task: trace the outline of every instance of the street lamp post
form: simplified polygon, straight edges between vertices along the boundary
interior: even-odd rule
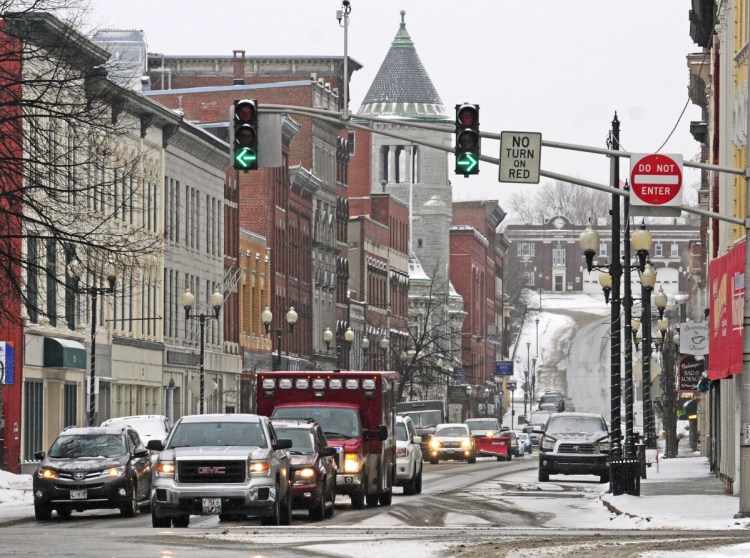
[[[338,332],[337,332],[336,339],[336,352],[337,370],[341,370],[342,337]],[[349,326],[343,335],[343,340],[346,344],[348,350],[354,339],[355,335],[352,329]],[[323,339],[326,344],[327,352],[330,348],[330,344],[334,336],[332,330],[327,326],[323,333]]]
[[[530,376],[531,372],[530,361],[530,342],[526,342],[527,350],[527,359],[525,391],[525,399],[529,399],[529,410],[533,410],[533,392],[530,397],[526,397],[526,395],[529,391],[530,386],[529,381]],[[524,415],[526,416],[527,412],[525,404]]]
[[[282,337],[284,332],[283,328],[278,327],[275,331],[277,339],[277,357],[273,363],[272,367],[275,372],[281,370]],[[288,325],[289,333],[293,333],[294,327],[298,319],[298,315],[293,306],[290,307],[286,314],[286,320]],[[266,307],[261,314],[261,319],[265,328],[266,334],[270,333],[273,315],[269,307]]]
[[[95,395],[96,370],[96,337],[97,315],[97,299],[99,294],[111,294],[115,292],[116,279],[114,266],[110,261],[105,269],[108,287],[98,287],[94,286],[84,287],[79,287],[79,283],[84,271],[84,265],[78,260],[74,258],[69,265],[69,272],[73,280],[73,290],[78,293],[87,294],[91,296],[91,342],[89,390],[89,399],[88,426],[95,426],[96,393]]]
[[[191,313],[193,307],[195,303],[195,296],[187,289],[181,298],[181,303],[184,308],[186,322],[190,319],[197,319],[200,326],[199,341],[199,414],[204,414],[205,394],[204,353],[204,344],[205,324],[207,320],[219,320],[219,314],[224,302],[223,294],[217,291],[210,296],[210,303],[213,309],[213,315],[208,315],[201,313],[196,315]]]
[[[361,343],[361,346],[363,354],[363,364],[361,368],[362,370],[366,370],[368,366],[367,355],[370,345],[370,341],[368,337],[364,336]]]
[[[537,357],[532,357],[532,365],[531,386],[531,390],[532,396],[531,398],[532,402],[536,400],[535,397],[536,372]]]
[[[379,345],[381,349],[383,357],[383,370],[387,370],[388,366],[387,355],[390,343],[390,342],[386,334],[379,340]]]
[[[511,430],[515,429],[514,428],[514,417],[515,413],[514,402],[514,394],[517,387],[515,380],[510,380],[512,381],[508,381],[506,385],[508,390],[510,390],[511,394]]]

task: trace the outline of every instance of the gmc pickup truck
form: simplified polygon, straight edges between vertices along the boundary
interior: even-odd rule
[[[289,451],[291,440],[278,439],[268,418],[249,414],[210,414],[185,416],[178,420],[165,443],[158,440],[149,440],[148,449],[159,451],[152,484],[151,510],[153,527],[188,527],[191,515],[219,515],[220,521],[247,516],[259,517],[264,525],[291,524],[292,496]]]

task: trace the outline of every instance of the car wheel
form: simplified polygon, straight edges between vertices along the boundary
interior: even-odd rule
[[[309,509],[309,519],[312,521],[320,521],[324,519],[326,515],[326,500],[327,500],[325,488],[326,484],[325,479],[321,490],[321,494],[319,499],[314,506]]]
[[[287,496],[285,502],[281,506],[281,525],[291,525],[292,523],[293,502],[292,493],[292,488],[291,481],[289,481],[287,489]]]
[[[416,480],[417,476],[416,469],[416,463],[415,465],[414,472],[411,479],[404,484],[403,489],[403,493],[406,495],[412,495],[416,493]]]
[[[415,483],[415,493],[419,495],[422,491],[422,475],[423,471],[421,467],[420,466],[420,470],[417,476]]]
[[[281,524],[281,507],[279,499],[280,498],[279,493],[280,495],[278,488],[276,492],[276,497],[273,504],[272,515],[264,516],[261,517],[261,525],[268,526],[275,526]]]
[[[357,509],[362,509],[364,506],[364,502],[365,498],[363,493],[364,487],[361,487],[350,493],[351,502],[352,504],[352,508]]]
[[[64,509],[56,509],[58,517],[67,519],[68,518],[72,515],[72,509],[66,508],[62,508]]]
[[[122,505],[120,508],[121,515],[124,517],[134,517],[136,514],[138,509],[137,492],[137,486],[134,482],[131,488],[130,495],[127,503]]]
[[[329,498],[330,506],[326,510],[326,516],[330,518],[334,515],[335,507],[336,495],[336,476],[334,472],[333,480],[331,482],[330,496]]]
[[[151,515],[152,519],[152,527],[157,528],[170,528],[172,523],[171,518],[159,515],[152,509]]]
[[[379,499],[379,495],[377,494],[367,494],[365,497],[366,503],[368,507],[375,507],[378,505]]]
[[[503,456],[497,456],[496,459],[498,461],[503,461],[505,460]]]
[[[470,456],[467,459],[467,463],[473,464],[476,463],[476,456],[475,454]]]
[[[187,515],[182,515],[172,518],[172,525],[176,528],[188,528],[190,520],[190,515],[186,514]]]
[[[52,508],[48,506],[44,505],[40,505],[35,504],[34,506],[35,518],[38,520],[48,520],[51,518]]]
[[[549,482],[549,472],[545,470],[539,468],[539,472],[538,477],[539,482]]]

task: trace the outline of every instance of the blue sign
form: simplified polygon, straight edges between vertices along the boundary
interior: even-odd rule
[[[0,384],[14,384],[14,348],[12,344],[8,342],[0,341]]]
[[[513,376],[514,370],[514,361],[496,361],[495,376]]]

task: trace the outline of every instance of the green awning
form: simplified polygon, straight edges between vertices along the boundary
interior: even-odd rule
[[[79,342],[71,340],[51,337],[45,337],[43,348],[43,367],[73,368],[86,369],[86,351],[84,346]]]

